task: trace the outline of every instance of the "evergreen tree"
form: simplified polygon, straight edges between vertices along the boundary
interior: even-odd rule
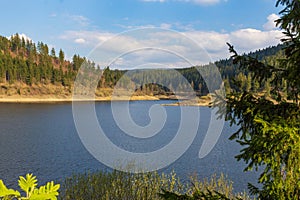
[[[54,58],[56,58],[56,53],[54,48],[52,48],[51,51],[51,56]]]
[[[266,97],[270,97],[271,93],[271,89],[270,82],[269,80],[266,80],[264,86],[264,96]]]
[[[63,49],[60,49],[59,54],[59,59],[61,66],[64,62],[65,56],[63,51],[61,50]]]
[[[262,167],[263,171],[259,178],[258,182],[262,184],[261,189],[249,184],[250,193],[257,194],[260,199],[300,199],[300,114],[299,99],[300,81],[299,77],[300,71],[300,0],[278,0],[276,5],[282,4],[285,8],[279,13],[283,16],[277,21],[279,26],[283,31],[286,36],[283,40],[285,46],[285,58],[278,61],[280,65],[271,65],[250,56],[241,56],[237,54],[232,45],[229,44],[230,50],[234,63],[238,65],[241,70],[247,70],[253,73],[253,79],[260,82],[270,82],[273,86],[270,88],[273,100],[262,96],[258,96],[245,90],[235,91],[227,96],[227,106],[226,119],[239,125],[240,129],[229,138],[235,139],[244,147],[240,154],[235,157],[239,160],[244,160],[247,164],[246,170],[250,170],[254,168]],[[282,98],[281,91],[277,89],[281,86],[283,78],[289,86],[287,89],[292,94],[291,101],[287,102]]]
[[[244,89],[248,92],[250,92],[250,91],[252,88],[252,80],[251,75],[252,77],[251,73],[248,73],[247,78],[246,85],[246,89]]]
[[[253,87],[253,91],[254,93],[258,93],[260,88],[260,84],[258,80],[254,80]]]

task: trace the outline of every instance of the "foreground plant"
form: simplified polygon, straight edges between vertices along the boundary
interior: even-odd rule
[[[248,194],[244,192],[242,193],[234,193],[233,186],[232,187],[233,182],[229,180],[227,176],[222,174],[218,177],[214,174],[210,179],[206,178],[200,181],[197,177],[191,177],[190,179],[191,183],[185,192],[186,193],[181,193],[177,191],[176,192],[172,192],[162,188],[162,192],[158,194],[162,199],[167,200],[249,200],[251,199]]]
[[[161,188],[164,188],[169,191],[176,192],[174,191],[182,192],[188,187],[181,182],[174,172],[167,174],[160,174],[156,172],[141,173],[135,174],[127,173],[120,171],[115,170],[111,172],[103,172],[101,171],[93,173],[75,174],[71,177],[67,178],[62,185],[62,191],[60,195],[60,199],[66,200],[81,199],[90,199],[105,200],[109,199],[136,200],[144,200],[161,199],[159,196],[159,192],[161,192]]]
[[[17,199],[20,200],[56,200],[58,195],[59,195],[58,191],[60,187],[59,183],[55,185],[53,181],[49,182],[45,185],[38,188],[37,187],[37,181],[36,177],[31,174],[27,174],[26,177],[20,176],[19,179],[18,184],[24,194],[25,192],[25,196],[22,196],[20,192],[16,190],[10,189],[7,188],[4,184],[2,180],[0,180],[0,199],[7,200]]]
[[[228,177],[221,174],[220,176],[214,175],[212,177],[201,180],[196,176],[191,177],[186,183],[182,183],[174,172],[167,174],[155,172],[152,172],[136,174],[127,173],[116,170],[112,172],[100,172],[94,173],[78,174],[66,179],[62,187],[62,191],[60,195],[60,199],[67,200],[79,199],[106,200],[110,199],[135,200],[161,200],[165,199],[170,200],[185,199],[189,200],[196,199],[223,199],[248,200],[250,199],[246,193],[235,194],[233,190],[232,183],[228,178]]]

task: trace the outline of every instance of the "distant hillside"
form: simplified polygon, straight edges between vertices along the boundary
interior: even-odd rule
[[[63,98],[71,96],[73,83],[79,68],[83,62],[88,62],[95,73],[102,73],[103,75],[98,85],[99,90],[96,95],[102,97],[111,95],[113,89],[118,81],[120,86],[126,89],[131,80],[119,79],[128,71],[122,70],[112,70],[108,67],[102,69],[87,59],[78,55],[74,55],[72,60],[66,60],[62,49],[57,51],[53,48],[49,49],[48,45],[42,42],[34,43],[21,37],[17,33],[9,38],[0,36],[0,97],[4,98],[8,96],[20,96],[24,97],[53,95]],[[165,78],[168,79],[167,87],[156,84],[155,76],[158,80],[162,73],[153,69],[151,83],[145,79],[145,71],[141,70],[132,75],[131,79],[139,81],[142,86],[136,86],[136,93],[141,95],[145,94],[150,95],[168,95],[172,93],[169,89],[185,90],[184,84],[179,77],[173,73],[169,73]],[[243,82],[247,81],[248,72],[243,72],[233,65],[231,59],[224,59],[215,63],[218,67],[224,80],[228,87],[230,87],[230,80],[237,76]],[[177,69],[188,81],[190,84],[199,95],[204,95],[208,93],[206,85],[196,67]],[[253,52],[247,54],[262,60],[266,60],[277,55],[284,46],[278,45]],[[211,73],[210,63],[209,65],[199,66],[205,69],[205,73]],[[211,83],[214,83],[214,75],[211,74]],[[149,70],[146,75],[149,76]]]
[[[236,89],[234,85],[239,85],[245,90],[254,90],[254,92],[269,91],[271,86],[269,81],[263,82],[252,81],[252,74],[250,74],[246,71],[241,70],[238,66],[233,64],[233,61],[230,57],[229,59],[225,59],[215,62],[218,67],[220,71],[225,85],[225,89],[229,92],[229,90]],[[273,46],[258,50],[249,53],[244,55],[252,57],[257,59],[260,61],[267,63],[272,63],[277,62],[277,60],[284,57],[283,52],[284,44],[278,44],[277,46]]]
[[[65,53],[60,49],[57,54],[54,48],[50,50],[47,44],[40,42],[36,44],[31,41],[20,38],[18,34],[16,34],[8,38],[0,36],[0,82],[14,84],[12,83],[20,82],[28,85],[39,84],[56,84],[66,86],[70,86],[76,74],[76,72],[85,58],[82,58],[78,55],[74,55],[72,61],[65,60]]]
[[[256,58],[261,61],[271,57],[273,57],[279,54],[284,47],[284,45],[282,44],[278,44],[277,46],[273,46],[262,49],[256,50],[255,52],[251,52],[247,54],[243,54],[245,55],[252,56],[250,57]],[[229,59],[223,59],[216,62],[215,63],[218,67],[220,70],[222,74],[222,77],[232,77],[236,75],[240,72],[237,66],[234,66],[231,58],[227,58]]]
[[[71,88],[75,77],[80,66],[86,59],[81,57],[78,55],[74,55],[72,62],[65,59],[65,53],[60,49],[57,53],[54,48],[49,49],[48,45],[42,42],[34,43],[21,37],[17,33],[9,38],[0,36],[0,95],[4,96],[21,95],[25,96],[36,95],[46,95],[50,94],[57,95],[69,95],[71,92]]]

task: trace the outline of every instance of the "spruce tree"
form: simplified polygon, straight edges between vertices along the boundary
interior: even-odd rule
[[[59,54],[59,59],[61,66],[64,62],[65,56],[63,51],[61,50],[63,49],[60,49]]]
[[[285,35],[285,37],[282,41],[286,47],[284,48],[285,57],[277,61],[278,64],[274,65],[267,64],[249,56],[239,56],[232,45],[228,44],[234,63],[238,65],[241,70],[247,70],[253,74],[253,81],[264,82],[270,81],[270,91],[272,98],[267,98],[263,95],[257,95],[250,91],[242,90],[237,90],[227,96],[226,112],[225,117],[233,124],[238,124],[241,128],[229,138],[237,140],[243,147],[240,154],[236,156],[237,160],[244,160],[247,164],[246,170],[259,169],[263,169],[258,181],[263,186],[259,188],[249,183],[250,192],[257,195],[261,199],[300,199],[300,112],[299,101],[300,81],[299,77],[300,71],[300,0],[277,0],[276,6],[283,5],[284,9],[280,12],[281,16],[277,23]],[[288,86],[286,89],[290,96],[290,101],[286,101],[286,98],[282,98],[282,92],[279,88],[282,86],[282,79]]]

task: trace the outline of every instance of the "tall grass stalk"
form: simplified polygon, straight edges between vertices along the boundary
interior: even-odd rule
[[[116,170],[112,172],[102,172],[92,173],[76,174],[66,179],[62,185],[62,189],[60,193],[60,199],[69,200],[158,200],[163,199],[159,194],[165,191],[171,192],[175,194],[186,194],[192,196],[195,191],[217,191],[231,198],[239,196],[242,199],[250,199],[245,193],[239,194],[234,194],[232,184],[225,175],[218,177],[215,175],[209,179],[205,179],[201,181],[195,176],[191,177],[190,181],[186,183],[182,183],[174,171],[168,174],[153,172],[136,174],[126,173]]]

